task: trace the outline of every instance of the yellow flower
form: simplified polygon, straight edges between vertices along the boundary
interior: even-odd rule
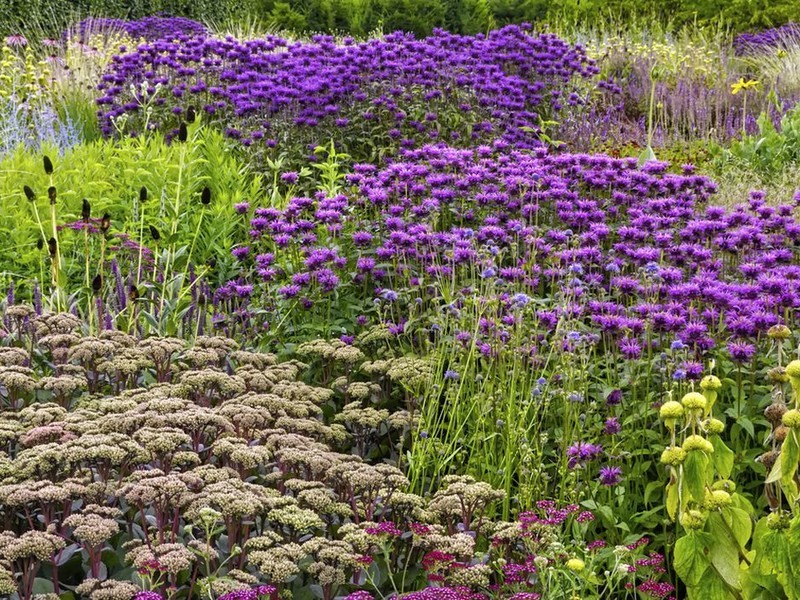
[[[572,558],[567,561],[566,565],[568,569],[576,573],[582,571],[585,567],[584,561],[578,558]]]
[[[741,77],[738,82],[733,83],[731,86],[731,94],[734,95],[738,94],[740,92],[748,90],[757,88],[760,83],[756,80],[750,80],[746,81]]]

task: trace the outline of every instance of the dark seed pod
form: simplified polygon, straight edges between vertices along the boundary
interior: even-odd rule
[[[26,197],[29,201],[34,201],[35,199],[35,194],[31,187],[30,187],[26,185],[23,188],[24,193]]]
[[[149,227],[151,235],[154,241],[159,241],[161,238],[159,231],[152,225],[149,226]]]
[[[92,283],[92,289],[95,293],[99,292],[102,286],[102,275],[98,274],[93,278]]]
[[[43,164],[45,172],[48,175],[52,175],[53,171],[53,164],[50,158],[46,155],[44,155],[43,158]]]
[[[773,427],[778,427],[781,423],[783,415],[787,412],[787,406],[782,402],[773,402],[764,410],[764,415]]]
[[[180,142],[186,142],[188,138],[188,133],[186,123],[182,122],[180,123],[179,129],[178,138]]]
[[[85,223],[88,223],[91,215],[91,208],[90,204],[87,199],[84,198],[82,202],[82,218]]]
[[[101,230],[104,234],[107,233],[110,227],[111,222],[111,218],[109,214],[105,213],[102,217],[100,226]]]
[[[207,205],[211,202],[211,191],[209,187],[205,186],[202,191],[201,196],[201,200],[202,204]]]
[[[49,252],[51,257],[55,257],[57,252],[57,241],[52,236],[48,241],[48,246]]]
[[[194,123],[196,119],[196,110],[194,106],[189,106],[186,113],[186,121],[190,124]]]
[[[51,205],[52,205],[56,204],[57,196],[57,190],[55,186],[50,186],[48,189],[48,197]]]
[[[43,238],[38,238],[37,241],[37,248],[38,250],[42,250],[44,246],[44,242]]]
[[[145,202],[148,198],[148,192],[146,187],[142,186],[139,192],[139,198],[140,202]]]
[[[764,465],[765,468],[768,474],[774,465],[777,459],[780,455],[780,451],[775,450],[771,450],[759,456],[756,460]]]
[[[139,291],[136,285],[132,284],[129,286],[128,295],[130,300],[134,301],[138,299],[139,297]]]

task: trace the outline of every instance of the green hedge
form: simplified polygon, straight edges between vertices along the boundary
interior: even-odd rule
[[[730,29],[732,33],[781,25],[789,21],[800,21],[800,0],[261,0],[260,13],[279,27],[317,31],[347,31],[358,36],[364,36],[380,26],[385,32],[402,29],[426,36],[435,27],[442,27],[454,32],[474,34],[510,23],[543,21],[578,27],[593,27],[605,22],[615,25],[636,22],[646,25],[654,19],[676,28],[689,24],[721,24]]]
[[[675,27],[690,23],[723,23],[734,32],[777,26],[790,21],[800,21],[800,0],[0,0],[0,34],[31,31],[51,34],[71,19],[89,14],[112,17],[136,18],[161,12],[207,21],[221,22],[253,16],[272,26],[300,31],[345,31],[362,38],[379,28],[386,32],[401,29],[423,36],[429,34],[435,26],[456,32],[474,34],[510,23],[548,21],[576,27],[594,26],[602,22],[627,23],[637,21],[646,23],[653,18],[667,20]]]

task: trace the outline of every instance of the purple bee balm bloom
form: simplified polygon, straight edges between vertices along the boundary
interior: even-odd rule
[[[745,363],[750,361],[753,357],[756,351],[756,349],[754,345],[741,341],[735,341],[728,344],[727,348],[733,361],[739,363]]]
[[[246,284],[244,285],[236,285],[234,289],[235,289],[235,294],[240,298],[248,298],[252,293],[254,289],[253,285]]]
[[[642,349],[641,345],[637,340],[630,338],[624,338],[620,343],[620,348],[622,352],[623,356],[629,359],[638,359],[641,355]]]
[[[364,231],[358,231],[353,234],[352,238],[355,245],[361,247],[366,246],[373,240],[373,235],[368,232]]]
[[[243,246],[232,249],[231,254],[238,260],[242,260],[247,257],[250,251],[250,246]]]
[[[616,389],[608,393],[606,397],[606,401],[607,405],[611,406],[620,404],[622,400],[622,390]]]
[[[299,175],[297,172],[286,172],[281,174],[280,179],[284,182],[290,184],[294,184],[298,181]]]
[[[600,468],[598,480],[604,485],[609,487],[619,484],[622,478],[622,470],[620,467],[612,466],[605,466]]]
[[[573,468],[580,464],[584,464],[598,458],[603,452],[602,446],[584,442],[578,442],[567,448],[568,464],[569,468]]]
[[[133,598],[133,600],[164,600],[164,597],[160,594],[155,592],[149,591],[139,591]]]
[[[285,298],[292,298],[296,296],[300,293],[301,289],[299,285],[293,284],[281,287],[278,293]]]
[[[246,214],[249,210],[250,206],[248,202],[241,202],[243,203],[238,203],[234,205],[234,208],[237,213],[241,215]]]
[[[621,432],[621,425],[617,417],[611,417],[606,420],[604,426],[603,430],[606,435],[615,435]]]

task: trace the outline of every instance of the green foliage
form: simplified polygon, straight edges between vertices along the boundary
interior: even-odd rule
[[[146,137],[82,144],[59,156],[54,152],[46,152],[53,157],[54,173],[50,177],[42,170],[42,155],[20,148],[0,162],[0,211],[4,216],[0,230],[0,260],[5,277],[14,277],[21,273],[38,274],[39,281],[47,281],[47,247],[38,248],[37,244],[53,235],[49,222],[50,207],[46,191],[51,184],[58,192],[55,208],[58,227],[66,227],[59,233],[64,281],[72,290],[96,275],[105,242],[92,233],[86,240],[80,224],[83,198],[89,202],[92,218],[97,219],[107,213],[111,219],[110,242],[118,234],[128,234],[133,242],[149,245],[151,241],[150,225],[163,234],[159,250],[186,248],[182,258],[171,257],[172,267],[182,272],[188,261],[202,265],[214,257],[228,258],[234,243],[233,231],[236,225],[235,202],[258,201],[261,191],[260,177],[253,176],[217,130],[195,125],[190,128],[192,135],[186,144],[168,144],[160,137]],[[210,187],[213,202],[201,207],[198,197],[205,186]],[[23,186],[29,186],[36,194],[36,199],[29,203],[23,192]],[[147,189],[147,201],[140,203],[139,196],[141,188]],[[109,260],[113,256],[107,251],[103,257]],[[136,255],[133,262],[142,263]]]
[[[796,106],[784,114],[777,128],[774,123],[772,113],[763,112],[757,119],[758,133],[745,135],[741,140],[734,141],[729,148],[716,147],[715,167],[721,171],[733,165],[746,171],[753,171],[762,176],[772,177],[800,163],[800,109]]]
[[[686,587],[688,598],[750,599],[761,598],[799,598],[800,580],[795,575],[800,563],[800,515],[796,506],[797,488],[796,473],[800,456],[797,434],[800,421],[797,417],[800,361],[793,361],[785,371],[791,376],[773,376],[773,401],[768,410],[773,426],[773,453],[777,455],[765,482],[772,513],[753,526],[753,507],[728,478],[733,466],[733,454],[717,433],[721,428],[721,420],[716,427],[708,419],[721,382],[716,377],[706,377],[700,385],[708,402],[705,411],[695,408],[690,393],[681,400],[682,407],[673,402],[661,409],[661,417],[671,434],[671,444],[662,457],[662,461],[669,465],[670,477],[666,490],[668,512],[672,520],[680,523],[684,534],[675,541],[672,565]],[[795,395],[788,406],[783,402],[783,388],[789,379]],[[783,341],[775,339],[779,366],[777,371],[783,372]],[[677,443],[679,434],[683,439],[683,457]],[[785,436],[778,452],[775,440]],[[682,419],[674,416],[683,410]]]
[[[203,21],[221,21],[234,18],[238,19],[243,18],[250,14],[259,12],[260,0],[4,0],[0,5],[0,35],[7,35],[21,32],[34,38],[51,36],[56,37],[66,26],[87,15],[134,19],[162,12],[178,16],[184,16]]]
[[[161,12],[217,23],[253,18],[263,19],[274,27],[296,31],[344,32],[363,38],[379,28],[384,31],[405,30],[424,37],[435,27],[466,34],[483,32],[505,24],[525,22],[544,22],[570,27],[596,27],[600,21],[612,24],[635,21],[649,27],[656,21],[678,28],[687,24],[707,25],[720,22],[727,23],[734,32],[769,27],[800,19],[800,4],[789,0],[671,0],[667,2],[622,0],[277,0],[11,0],[0,4],[0,35],[15,34],[23,23],[23,31],[39,37],[56,33],[77,16],[94,15],[124,18],[136,18]]]

